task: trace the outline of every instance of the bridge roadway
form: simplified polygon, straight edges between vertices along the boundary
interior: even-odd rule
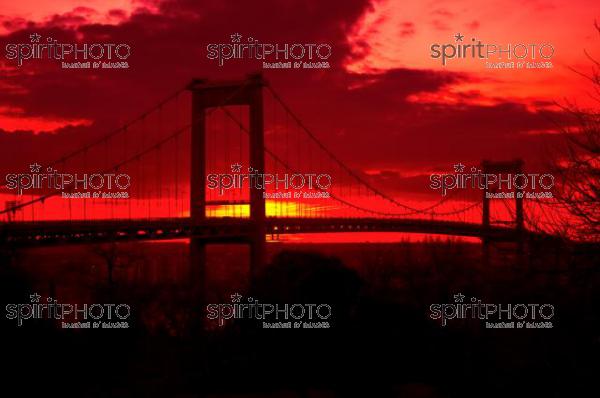
[[[25,245],[110,241],[117,240],[136,240],[169,239],[194,236],[210,242],[248,242],[253,222],[248,218],[208,218],[200,225],[192,226],[189,218],[131,219],[95,220],[49,221],[0,223],[0,239],[5,243]],[[481,224],[461,222],[414,219],[345,218],[272,218],[266,220],[267,234],[323,233],[334,232],[350,233],[355,232],[395,232],[420,233],[476,237],[502,241],[512,241],[519,238],[519,231],[507,226],[491,226],[486,228]],[[532,236],[537,234],[525,231],[527,235]]]

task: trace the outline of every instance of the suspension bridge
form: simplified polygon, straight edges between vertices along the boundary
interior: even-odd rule
[[[192,250],[201,257],[204,245],[214,242],[239,242],[251,244],[251,264],[264,264],[266,237],[298,233],[404,232],[478,237],[483,240],[518,241],[530,237],[552,237],[551,228],[542,229],[540,225],[553,223],[545,210],[527,208],[538,205],[536,201],[504,200],[495,211],[482,191],[457,190],[436,200],[415,193],[402,200],[380,188],[375,175],[354,169],[331,150],[332,142],[325,143],[259,73],[238,81],[215,81],[196,79],[128,123],[43,165],[43,169],[56,173],[75,173],[76,180],[87,174],[128,175],[127,199],[108,195],[64,199],[65,193],[70,194],[82,187],[71,184],[62,190],[43,187],[23,191],[21,195],[5,188],[1,192],[6,204],[0,212],[0,239],[6,244],[25,245],[112,241],[122,239],[164,239],[190,237]],[[207,186],[207,175],[231,175],[234,166],[246,172],[279,176],[294,174],[329,175],[332,181],[325,198],[316,195],[282,198],[272,194],[277,190],[274,184],[252,187],[243,184],[230,189],[212,189]],[[518,172],[523,165],[519,162],[484,162],[483,168]],[[322,194],[324,189],[313,186],[304,190]]]

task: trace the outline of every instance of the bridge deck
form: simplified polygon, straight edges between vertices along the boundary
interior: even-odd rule
[[[192,236],[215,242],[226,241],[246,242],[253,227],[251,220],[247,218],[228,218],[209,218],[199,225],[192,226],[189,218],[133,219],[18,222],[0,224],[0,236],[3,241],[26,245],[30,244],[63,242],[108,241],[118,239],[167,239]],[[268,234],[324,233],[337,232],[349,233],[364,232],[396,232],[436,234],[475,237],[497,240],[514,240],[519,238],[519,232],[513,228],[502,226],[485,227],[481,224],[460,222],[413,219],[344,218],[267,218],[266,225]],[[523,232],[529,235],[537,235],[527,231]]]

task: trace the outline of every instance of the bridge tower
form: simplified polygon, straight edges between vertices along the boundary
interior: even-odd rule
[[[482,163],[482,174],[509,174],[513,175],[522,173],[524,163],[520,158],[512,161],[497,162],[485,160]],[[516,229],[520,230],[524,230],[523,197],[523,190],[513,186],[512,190],[514,194],[515,206],[515,221],[504,221],[504,223],[514,223]],[[490,202],[491,200],[488,194],[490,191],[486,188],[483,192],[483,212],[482,223],[484,227],[490,226]]]
[[[508,220],[496,221],[497,224],[502,224],[513,225],[516,230],[511,240],[517,244],[517,260],[520,264],[523,258],[524,246],[524,230],[523,190],[513,185],[512,184],[511,190],[514,196],[515,206],[515,216],[514,220]],[[507,174],[514,175],[522,173],[524,163],[522,159],[515,159],[510,161],[495,161],[483,160],[481,166],[481,172],[484,174]],[[491,199],[489,195],[491,192],[486,185],[483,191],[482,212],[482,223],[484,230],[491,226],[490,211]],[[489,264],[490,260],[490,249],[491,239],[487,236],[483,238],[484,259],[484,263]],[[501,201],[507,199],[497,199]]]
[[[266,83],[261,74],[251,74],[245,80],[237,81],[211,81],[204,79],[193,79],[188,88],[192,94],[191,160],[190,218],[192,231],[191,246],[191,258],[194,263],[193,267],[204,267],[205,257],[205,241],[201,238],[195,238],[193,232],[195,227],[201,226],[206,220],[206,109],[214,107],[240,105],[249,106],[249,154],[250,166],[260,173],[264,172],[265,163],[264,152],[263,89]],[[250,272],[252,280],[257,269],[265,263],[265,241],[266,227],[265,202],[263,198],[263,189],[250,189],[250,230],[248,238],[250,245]]]

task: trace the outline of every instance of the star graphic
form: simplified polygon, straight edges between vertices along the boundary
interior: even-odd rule
[[[231,297],[233,303],[239,303],[241,300],[242,296],[240,294],[236,293],[234,294],[232,294]]]
[[[242,167],[241,164],[237,163],[233,164],[232,163],[231,168],[232,172],[238,173],[240,172]]]
[[[239,33],[235,33],[231,35],[230,34],[231,40],[234,43],[239,43],[241,41],[242,35],[239,34]]]
[[[457,172],[463,172],[465,168],[465,165],[461,164],[463,163],[459,163],[454,165],[454,171]]]
[[[35,293],[31,295],[30,294],[30,299],[32,303],[38,303],[41,297],[39,294]]]
[[[36,33],[30,35],[30,39],[32,43],[38,43],[41,37],[41,35],[40,35]]]
[[[464,35],[462,35],[459,33],[458,33],[454,36],[457,42],[458,41],[463,41]]]
[[[459,293],[457,294],[455,294],[454,297],[455,302],[460,303],[462,303],[465,297],[463,294]]]
[[[39,172],[42,166],[36,163],[32,164],[31,163],[30,168],[31,172],[35,173]]]

